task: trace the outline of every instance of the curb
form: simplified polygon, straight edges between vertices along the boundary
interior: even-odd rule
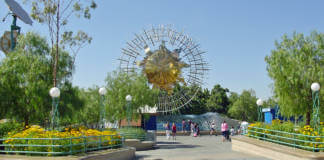
[[[251,138],[244,136],[235,136],[237,137],[232,137],[232,150],[235,151],[252,154],[265,157],[268,158],[278,160],[323,160],[324,158],[324,153],[320,152],[312,152],[294,148],[269,142],[264,141]]]

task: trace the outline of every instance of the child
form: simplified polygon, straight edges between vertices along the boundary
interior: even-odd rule
[[[172,125],[172,136],[174,142],[176,139],[176,126],[174,122]]]
[[[230,130],[231,136],[234,136],[235,132],[233,125]]]
[[[215,130],[215,124],[213,122],[210,127],[210,135],[213,135],[213,133]]]

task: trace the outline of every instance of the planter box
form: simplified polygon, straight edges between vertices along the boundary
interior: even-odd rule
[[[136,151],[148,150],[153,148],[153,145],[156,144],[152,141],[141,141],[137,139],[126,139],[124,145],[129,147],[133,147],[136,148]]]
[[[54,157],[38,156],[31,156],[13,155],[0,155],[0,160],[48,160],[63,160],[61,159],[68,160],[133,160],[135,157],[135,148],[130,147],[127,147],[123,148],[110,150],[106,150],[90,152],[86,154],[75,155],[71,156],[58,156]]]

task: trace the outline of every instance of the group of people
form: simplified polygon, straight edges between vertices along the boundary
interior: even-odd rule
[[[195,122],[193,122],[190,120],[188,120],[187,124],[186,122],[183,118],[182,123],[182,132],[187,133],[185,132],[190,132],[190,136],[191,136],[195,137],[200,136],[200,131],[199,124]]]
[[[183,118],[182,125],[182,132],[185,133],[190,132],[190,135],[194,137],[196,137],[200,135],[200,131],[199,124],[191,121],[189,119],[187,123]],[[166,137],[169,141],[171,134],[172,136],[172,138],[175,142],[176,138],[176,134],[177,130],[175,122],[174,124],[173,122],[171,127],[169,122],[167,122],[164,127],[165,127],[166,133]]]
[[[188,135],[195,137],[200,136],[200,131],[199,124],[191,121],[192,120],[185,121],[183,118],[182,123],[182,132],[185,133],[190,132],[190,134]],[[234,127],[231,127],[231,129],[229,129],[228,125],[225,120],[223,122],[221,125],[221,130],[223,137],[223,142],[226,140],[230,141],[230,135],[232,136],[236,134]],[[167,122],[164,127],[165,127],[166,133],[166,137],[169,141],[170,137],[171,133],[172,134],[172,138],[175,142],[176,139],[176,135],[177,129],[175,122],[174,124],[173,122],[171,127],[169,122]],[[216,126],[214,122],[213,122],[211,123],[210,124],[210,135],[213,135],[216,130]],[[238,131],[239,133],[239,128]]]
[[[172,130],[172,138],[175,142],[176,138],[176,131],[177,131],[175,123],[172,123],[172,127],[171,128],[169,123],[168,121],[165,125],[166,134],[166,138],[169,140],[170,138],[170,134]]]

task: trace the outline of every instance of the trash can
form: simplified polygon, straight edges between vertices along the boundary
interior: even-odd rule
[[[149,141],[154,141],[152,142],[156,143],[156,130],[147,130],[147,138],[145,138]]]

